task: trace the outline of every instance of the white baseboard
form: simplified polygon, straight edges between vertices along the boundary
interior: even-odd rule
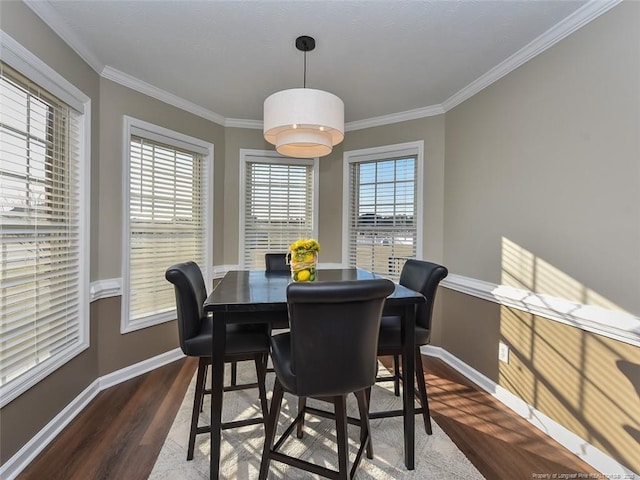
[[[96,396],[100,391],[184,357],[182,351],[178,348],[151,358],[96,379],[14,455],[0,467],[0,478],[6,480],[14,480],[35,458]]]
[[[516,413],[536,427],[541,430],[608,478],[640,478],[640,475],[631,471],[588,442],[524,401],[519,397],[504,388],[471,367],[447,351],[439,347],[429,345],[421,347],[421,353],[439,358],[493,396]]]
[[[177,360],[185,357],[180,348],[169,351],[116,371],[99,378],[100,391],[128,380]]]
[[[89,403],[99,392],[99,381],[95,380],[57,415],[25,445],[5,463],[0,468],[0,478],[7,480],[12,480],[28,466],[35,458]]]

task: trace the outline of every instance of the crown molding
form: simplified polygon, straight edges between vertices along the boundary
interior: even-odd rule
[[[441,104],[431,106],[371,118],[362,120],[345,123],[345,131],[350,131],[363,129],[378,126],[393,124],[405,121],[428,117],[442,114],[446,112]],[[259,120],[237,119],[227,118],[224,123],[224,127],[231,127],[251,129],[263,129],[263,122]]]
[[[105,67],[96,57],[78,38],[68,25],[51,5],[50,1],[34,0],[24,0],[25,4],[46,24],[74,51],[95,71],[98,73]]]
[[[621,0],[592,0],[535,39],[520,50],[469,84],[447,99],[443,103],[396,113],[345,123],[345,131],[352,131],[444,114],[544,51],[623,1]],[[97,72],[103,77],[225,127],[253,129],[263,129],[263,122],[259,120],[226,118],[221,115],[147,83],[112,67],[101,64],[89,49],[82,44],[51,5],[50,1],[36,0],[24,0],[29,7],[82,58]]]
[[[225,127],[237,128],[254,129],[263,130],[263,121],[259,120],[238,119],[232,118],[226,118],[224,124]]]
[[[397,113],[356,121],[345,123],[345,131],[352,131],[371,127],[387,125],[397,123],[404,121],[428,117],[445,113],[444,108],[440,105],[430,106]],[[252,129],[263,129],[263,121],[259,120],[254,120],[227,118],[224,123],[224,127],[230,127]]]
[[[349,122],[345,124],[345,131],[353,131],[372,127],[381,126],[422,118],[439,115],[445,113],[445,111],[442,105],[434,105],[396,113],[380,116],[362,120]]]
[[[447,99],[442,103],[445,113],[463,102],[498,80],[525,63],[543,52],[574,32],[620,3],[623,0],[592,0],[551,28],[514,54]]]
[[[610,310],[592,305],[587,305],[561,298],[503,285],[499,285],[472,278],[454,274],[450,274],[441,281],[441,285],[446,288],[507,307],[512,308],[600,335],[635,346],[640,346],[640,317],[623,311]]]
[[[223,126],[225,125],[225,118],[218,114],[173,94],[154,86],[126,73],[120,71],[109,66],[105,66],[100,73],[102,77],[166,103],[206,119]]]

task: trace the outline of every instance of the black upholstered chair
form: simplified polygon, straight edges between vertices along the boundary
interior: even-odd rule
[[[291,283],[286,290],[291,331],[271,337],[271,353],[276,375],[266,434],[259,479],[266,480],[271,461],[279,461],[328,478],[345,479],[353,477],[365,449],[368,457],[373,458],[368,416],[367,391],[375,382],[377,367],[377,348],[381,314],[385,299],[394,289],[393,283],[383,278],[359,281]],[[322,466],[283,454],[278,448],[298,425],[298,437],[302,438],[302,426],[306,412],[325,414],[335,419],[339,470],[335,471]],[[348,469],[348,450],[346,398],[349,393],[355,393],[360,413],[360,446],[350,473]],[[283,395],[285,391],[301,398],[297,417],[274,444]],[[335,414],[307,407],[306,397],[318,398],[334,404]]]
[[[440,281],[448,275],[448,270],[443,266],[431,262],[409,259],[404,265],[400,275],[399,284],[425,295],[426,302],[416,306],[415,351],[415,370],[417,385],[417,393],[421,406],[415,410],[415,414],[422,414],[426,432],[431,435],[432,431],[426,387],[420,351],[420,346],[430,344],[432,312],[436,294]],[[401,318],[393,317],[382,317],[378,347],[378,356],[390,355],[394,358],[393,376],[378,377],[376,381],[394,381],[395,394],[399,396],[399,385],[401,378],[399,367],[399,358],[402,353],[401,336]],[[378,418],[377,413],[372,413],[372,418]],[[378,416],[391,416],[382,413]],[[402,415],[402,411],[398,411],[397,415]],[[402,388],[413,388],[407,385]]]
[[[188,447],[187,460],[193,459],[196,434],[210,432],[210,426],[198,426],[198,420],[204,395],[211,392],[205,388],[207,367],[211,364],[211,359],[213,318],[203,311],[203,304],[207,296],[206,288],[200,268],[193,261],[173,265],[167,269],[165,275],[166,279],[174,285],[180,346],[185,355],[199,358],[196,385]],[[253,360],[256,366],[257,382],[232,387],[225,390],[234,390],[258,387],[263,416],[242,421],[223,424],[223,428],[228,428],[266,422],[268,408],[265,387],[265,366],[269,348],[269,332],[267,324],[259,325],[239,325],[227,326],[226,339],[225,363],[248,360]]]
[[[290,274],[290,266],[287,262],[287,253],[265,253],[265,271],[271,273],[286,274]],[[286,329],[289,327],[287,314],[285,312],[280,319],[280,317],[272,316],[269,320],[270,329]],[[237,384],[237,362],[231,362],[231,385],[234,386]],[[273,368],[267,368],[267,372],[273,372]]]
[[[287,253],[265,253],[265,268],[267,272],[275,272],[290,273],[290,266],[287,262]]]

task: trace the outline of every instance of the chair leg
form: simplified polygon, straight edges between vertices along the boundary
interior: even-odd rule
[[[399,364],[400,366],[399,354],[394,354],[393,357],[393,365],[394,387],[394,393],[396,397],[399,397],[400,393],[399,385],[400,379],[400,375]]]
[[[297,424],[296,433],[297,438],[300,439],[303,437],[303,433],[305,416],[304,411],[306,408],[306,397],[298,397],[298,415],[303,412],[302,416]]]
[[[274,387],[270,410],[265,430],[265,438],[258,480],[266,480],[271,459],[271,452],[273,448],[277,425],[278,418],[280,413],[284,390],[277,377],[274,382]]]
[[[426,382],[424,376],[424,372],[422,364],[422,360],[419,348],[416,348],[415,359],[415,371],[420,401],[423,411],[423,419],[427,435],[432,435],[432,428],[426,386]]]
[[[207,363],[204,368],[203,382],[202,385],[203,389],[203,393],[201,397],[200,406],[200,412],[203,412],[204,397],[206,393],[206,382],[208,370],[208,363]]]
[[[238,362],[235,361],[231,362],[231,386],[236,386],[237,384],[237,363]]]
[[[207,366],[209,362],[209,359],[204,357],[200,357],[196,381],[196,391],[195,391],[190,430],[187,456],[187,460],[192,460],[194,455],[195,441],[198,424],[199,414],[204,394],[204,389],[206,377]]]
[[[357,399],[360,416],[361,430],[360,435],[361,443],[366,441],[366,452],[367,458],[372,459],[374,458],[369,417],[368,412],[369,410],[367,398],[366,399],[367,394],[366,389],[362,391],[354,392]]]
[[[267,422],[268,416],[268,409],[265,385],[266,371],[266,354],[261,355],[257,355],[254,360],[256,368],[257,380],[261,405],[265,427]]]
[[[340,480],[349,480],[348,459],[348,442],[347,425],[346,402],[345,396],[336,396],[334,399],[337,443],[339,472],[337,478]]]

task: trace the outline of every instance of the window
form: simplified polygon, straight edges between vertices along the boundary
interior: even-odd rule
[[[12,65],[0,61],[0,368],[0,406],[4,405],[88,347],[88,306],[89,302],[88,257],[88,142],[85,136],[89,122],[89,99],[49,68],[10,39],[4,37]],[[38,78],[39,84],[19,72],[24,69]],[[73,106],[62,100],[61,96],[73,100]]]
[[[213,145],[139,120],[125,117],[125,136],[127,143],[125,176],[126,194],[124,217],[127,221],[125,240],[122,328],[123,333],[175,319],[175,298],[172,285],[165,279],[165,270],[176,262],[195,261],[202,269],[206,280],[212,264],[211,251],[211,202]]]
[[[385,147],[346,152],[344,156],[344,171],[345,187],[344,192],[343,259],[348,265],[360,267],[397,280],[406,258],[415,258],[421,247],[422,190],[421,186],[423,146],[422,141]]]
[[[318,164],[318,159],[298,159],[281,157],[274,152],[266,151],[241,150],[240,181],[240,255],[240,268],[264,269],[264,254],[268,252],[286,252],[290,244],[297,239],[315,237],[317,229],[317,198],[316,183]]]

